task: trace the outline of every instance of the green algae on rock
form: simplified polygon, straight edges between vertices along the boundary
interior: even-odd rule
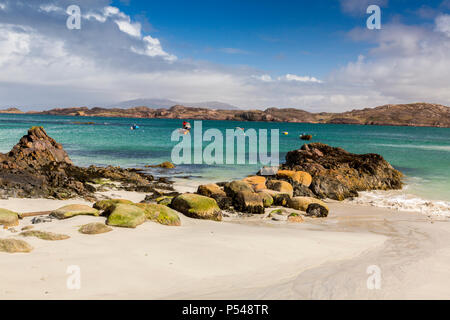
[[[93,208],[86,205],[74,204],[70,205],[67,205],[51,212],[51,216],[53,216],[59,219],[65,219],[80,215],[86,215],[99,216],[100,214],[99,210]]]
[[[109,209],[110,213],[107,220],[107,224],[111,226],[123,227],[130,228],[135,228],[146,221],[145,211],[137,206],[133,204],[123,204],[119,203],[114,205]]]
[[[4,225],[2,226],[7,227],[17,226],[19,223],[19,214],[15,212],[5,209],[1,209],[0,207],[0,225]]]
[[[58,234],[50,232],[41,231],[37,230],[32,230],[28,231],[22,232],[19,235],[26,237],[36,237],[43,240],[47,240],[52,241],[69,239],[71,237],[70,236],[62,234]]]
[[[159,204],[145,203],[139,203],[135,205],[144,210],[146,215],[147,219],[164,225],[173,226],[180,226],[181,222],[177,212],[174,210],[164,205]]]
[[[217,203],[214,199],[196,194],[191,194],[187,193],[178,196],[174,198],[171,204],[172,208],[192,218],[202,219],[206,219],[218,221],[222,221],[222,213]]]

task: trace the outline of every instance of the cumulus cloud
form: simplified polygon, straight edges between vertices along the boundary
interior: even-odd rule
[[[448,15],[444,14],[437,17],[435,21],[436,23],[436,30],[439,32],[445,33],[449,38],[450,36],[450,15]]]

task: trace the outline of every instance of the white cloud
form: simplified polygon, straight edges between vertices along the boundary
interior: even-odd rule
[[[65,11],[61,8],[56,6],[57,5],[51,4],[43,4],[45,5],[40,5],[40,7],[39,7],[41,11],[44,11],[48,13],[55,12],[63,12]]]
[[[118,26],[121,31],[130,35],[134,37],[141,38],[141,24],[139,23],[131,23],[129,18],[128,20],[116,20],[114,21]]]
[[[0,3],[0,10],[6,10],[6,4],[4,3]]]
[[[316,79],[318,78],[307,76],[300,76],[293,74],[286,74],[285,76],[277,78],[281,81],[283,80],[290,81],[307,82],[311,82],[322,83],[323,81]]]
[[[142,50],[143,49],[138,49],[134,47],[131,47],[131,50],[136,53],[141,55],[145,55],[151,57],[159,57],[157,56],[163,57],[163,59],[167,61],[172,62],[177,60],[177,57],[164,51],[162,48],[159,40],[150,36],[145,36],[143,40],[145,44],[145,48]]]
[[[271,76],[267,74],[262,74],[264,75],[253,75],[252,77],[261,81],[268,82],[274,81],[273,80]]]
[[[448,15],[444,14],[439,16],[435,19],[436,29],[439,32],[445,33],[449,38],[450,36],[450,15]]]

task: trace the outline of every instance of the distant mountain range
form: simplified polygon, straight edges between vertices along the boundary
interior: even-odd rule
[[[450,127],[450,108],[439,104],[421,103],[413,103],[411,104],[385,105],[374,108],[368,108],[339,113],[311,113],[303,110],[291,108],[282,109],[278,108],[271,108],[264,110],[231,110],[203,108],[196,108],[177,105],[167,108],[136,107],[130,108],[90,108],[86,107],[70,108],[62,108],[39,112],[26,112],[30,114],[38,114],[72,116],[88,117],[92,116],[105,117],[148,118],[171,119],[221,120],[250,121],[282,122],[340,124],[377,125],[432,127]],[[0,112],[1,113],[24,113],[17,109],[11,108]]]
[[[166,99],[135,99],[121,102],[107,106],[107,108],[130,108],[144,106],[153,109],[165,108],[169,108],[175,105],[181,105],[189,107],[204,108],[208,109],[225,110],[239,110],[239,108],[235,106],[225,103],[216,101],[212,101],[193,103],[188,103],[178,102]]]

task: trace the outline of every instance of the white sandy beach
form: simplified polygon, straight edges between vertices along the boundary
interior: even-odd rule
[[[98,235],[85,235],[78,232],[78,227],[89,222],[104,221],[102,217],[80,216],[65,220],[35,225],[35,229],[70,235],[70,239],[59,241],[48,241],[32,238],[24,239],[35,248],[30,254],[1,254],[1,276],[0,299],[265,299],[385,299],[450,298],[450,226],[448,218],[429,218],[423,215],[341,203],[330,203],[331,213],[327,219],[307,219],[303,224],[267,222],[250,220],[216,222],[192,219],[182,216],[182,227],[170,227],[148,222],[134,229],[116,228],[111,232]],[[83,200],[60,201],[48,200],[10,199],[0,201],[0,207],[23,212],[51,210],[68,203],[84,203]],[[369,290],[366,283],[369,276],[365,271],[369,265],[377,265],[382,273],[381,289]],[[81,271],[81,289],[69,290],[66,285],[68,277],[67,268],[72,265],[79,266]],[[113,192],[118,196],[136,201],[144,199],[144,194],[124,192]],[[0,230],[0,238],[23,238],[6,230]],[[31,223],[31,218],[23,218],[17,230]]]

